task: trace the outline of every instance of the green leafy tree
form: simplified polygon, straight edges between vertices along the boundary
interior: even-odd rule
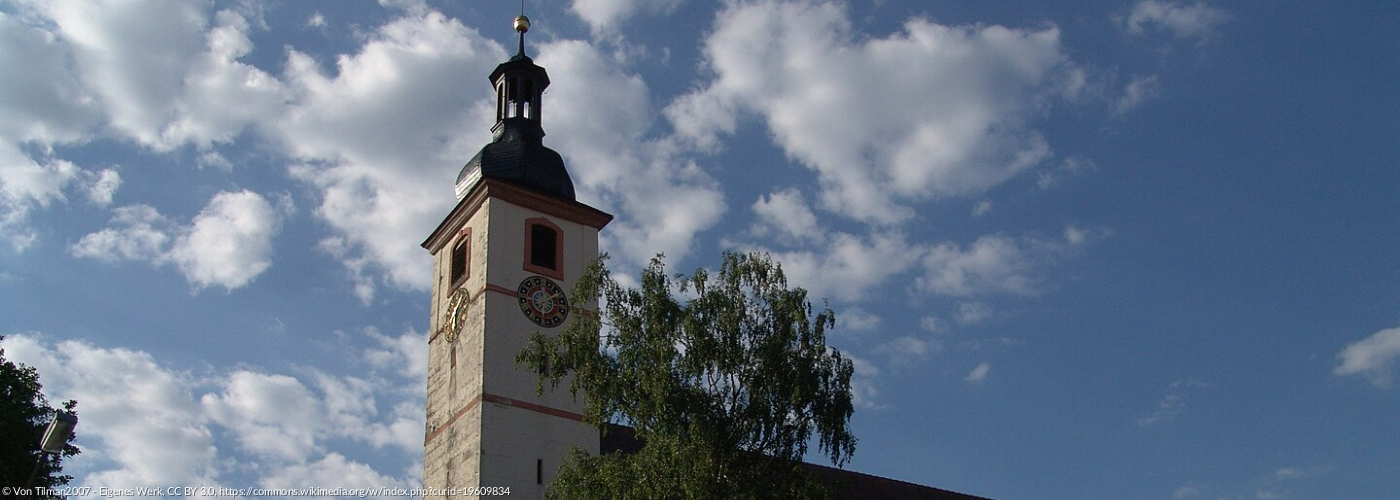
[[[72,444],[74,436],[70,436],[59,456],[54,458],[42,457],[39,442],[45,429],[56,413],[42,393],[37,369],[5,359],[4,350],[0,347],[0,486],[19,487],[26,485],[35,469],[36,464],[41,464],[32,486],[50,488],[68,484],[72,477],[62,474],[62,459],[79,454],[80,450]],[[75,414],[76,401],[70,400],[62,404],[64,411]],[[47,498],[47,494],[28,498]]]
[[[801,461],[812,443],[838,467],[850,459],[857,441],[848,428],[853,409],[850,385],[852,362],[825,344],[825,332],[834,326],[834,314],[828,308],[815,313],[803,288],[789,288],[780,266],[765,255],[725,253],[716,277],[704,270],[668,278],[660,255],[641,273],[640,290],[619,286],[600,258],[582,276],[574,289],[575,304],[600,304],[599,312],[578,314],[567,329],[555,337],[535,333],[516,361],[541,372],[541,381],[557,386],[568,378],[571,392],[585,391],[585,420],[605,430],[608,423],[632,425],[642,446],[637,453],[612,453],[594,457],[575,449],[547,492],[550,498],[672,499],[749,498],[824,498],[829,492],[802,469]]]

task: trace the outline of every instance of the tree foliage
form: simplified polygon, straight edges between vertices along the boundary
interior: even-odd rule
[[[38,373],[35,368],[7,360],[4,355],[4,350],[0,347],[0,485],[18,487],[26,485],[37,464],[43,459],[32,487],[54,487],[68,484],[73,477],[61,474],[63,458],[79,454],[80,450],[72,444],[74,436],[70,435],[62,453],[52,459],[41,457],[39,440],[57,411],[51,407],[42,392]],[[75,414],[76,401],[70,400],[63,403],[64,411]]]
[[[845,465],[857,442],[847,426],[853,409],[850,381],[853,363],[825,344],[825,332],[834,326],[834,314],[828,308],[815,313],[803,288],[789,288],[780,266],[765,255],[725,253],[717,276],[700,269],[691,275],[667,275],[660,255],[642,272],[639,290],[620,286],[599,258],[581,277],[574,290],[575,304],[600,304],[598,314],[578,314],[565,331],[554,337],[535,333],[517,361],[541,372],[541,380],[557,386],[567,379],[572,393],[585,392],[585,421],[604,427],[605,422],[632,425],[643,445],[639,452],[590,456],[576,449],[550,488],[550,498],[666,499],[671,498],[820,498],[827,495],[823,487],[802,471],[801,461],[812,442],[836,465]]]

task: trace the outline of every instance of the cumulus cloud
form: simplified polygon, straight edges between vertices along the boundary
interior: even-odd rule
[[[0,144],[0,237],[4,237],[17,252],[23,252],[37,237],[27,223],[28,214],[33,208],[46,206],[56,200],[64,199],[63,191],[78,175],[79,169],[70,162],[59,160],[41,164],[35,162],[25,155]]]
[[[850,301],[858,300],[871,288],[911,269],[918,261],[923,249],[918,245],[911,245],[902,232],[879,232],[864,237],[845,233],[836,233],[820,245],[812,248],[787,251],[776,251],[757,245],[739,245],[742,249],[768,251],[776,261],[780,262],[788,278],[794,285],[806,288],[813,297]]]
[[[226,10],[215,14],[215,25],[204,34],[206,50],[191,61],[171,113],[172,118],[163,126],[158,146],[166,149],[180,144],[191,143],[202,149],[209,149],[212,144],[230,142],[242,131],[252,126],[265,123],[280,114],[288,94],[283,84],[271,75],[238,59],[250,53],[253,46],[247,35],[249,23],[242,15]]]
[[[498,44],[422,5],[405,5],[402,16],[369,32],[358,52],[338,57],[333,75],[323,74],[320,62],[291,48],[281,79],[242,61],[254,48],[248,33],[261,23],[234,10],[212,11],[210,4],[160,0],[132,2],[64,2],[23,5],[17,18],[0,17],[0,37],[19,50],[0,53],[0,67],[15,75],[0,92],[0,137],[0,168],[7,170],[0,183],[0,233],[21,249],[35,237],[26,224],[28,211],[62,198],[63,189],[92,174],[61,160],[31,159],[21,144],[37,143],[41,151],[55,144],[84,141],[106,132],[162,152],[190,144],[199,149],[199,164],[231,169],[233,165],[212,149],[253,131],[290,159],[292,176],[314,187],[320,202],[316,212],[332,230],[321,244],[349,268],[362,298],[369,299],[380,284],[425,290],[430,268],[427,257],[415,244],[451,206],[450,183],[462,161],[490,139],[490,88],[481,78],[507,55]],[[203,264],[207,252],[181,253],[178,261],[197,285],[239,285],[239,276],[210,274]],[[86,192],[95,203],[108,203],[117,178],[105,174]],[[462,95],[465,82],[481,81],[477,94]],[[444,188],[444,196],[422,196]],[[38,178],[44,183],[11,181]]]
[[[205,45],[204,32],[208,23],[208,4],[168,0],[147,0],[136,2],[58,2],[39,4],[43,14],[56,27],[56,35],[70,46],[79,77],[87,89],[94,93],[107,118],[109,126],[147,145],[168,150],[173,144],[162,138],[162,131],[175,115],[177,102],[171,96],[180,95],[191,61],[195,60]]]
[[[1047,141],[1030,125],[1050,95],[1062,92],[1056,72],[1072,65],[1061,50],[1057,28],[1013,29],[1000,26],[943,26],[924,19],[908,19],[901,32],[882,38],[858,39],[842,6],[833,2],[760,0],[728,2],[703,46],[707,65],[716,76],[701,89],[677,99],[665,111],[678,135],[698,147],[714,147],[721,136],[734,132],[739,113],[750,112],[762,117],[778,145],[792,158],[819,174],[821,207],[854,219],[888,224],[905,220],[914,214],[907,202],[982,192],[1041,162],[1051,154]]]
[[[775,232],[793,241],[813,240],[820,239],[823,235],[816,217],[809,208],[802,194],[794,188],[786,188],[760,197],[751,207],[758,217],[758,221],[751,231],[757,236],[763,236],[771,232]]]
[[[15,360],[34,367],[43,375],[45,389],[53,400],[77,399],[83,424],[80,430],[85,438],[84,453],[77,458],[91,472],[82,477],[87,484],[117,487],[156,484],[217,484],[216,448],[212,431],[201,414],[192,392],[196,382],[189,376],[161,367],[149,353],[119,348],[101,348],[82,341],[66,341],[51,345],[31,335],[5,335],[4,344],[7,355]]]
[[[379,471],[353,458],[345,442],[369,443],[379,455],[389,448],[409,459],[421,453],[423,411],[406,385],[421,386],[421,378],[339,376],[314,371],[304,378],[247,369],[198,376],[167,366],[148,353],[131,349],[100,347],[85,341],[47,342],[38,334],[7,334],[3,342],[7,357],[40,370],[47,395],[54,400],[77,399],[81,416],[84,453],[65,465],[84,472],[75,486],[136,487],[154,484],[214,486],[229,485],[230,475],[253,472],[256,484],[268,487],[369,487],[402,486],[416,483],[416,471]],[[399,337],[421,340],[423,335],[410,331]],[[393,402],[388,411],[380,411],[386,400]]]
[[[967,247],[947,243],[936,246],[923,258],[924,274],[916,283],[921,289],[938,294],[963,297],[994,293],[1032,294],[1035,289],[1035,280],[1031,273],[1031,258],[1022,244],[1007,236],[994,235],[982,237]]]
[[[641,77],[623,71],[596,47],[583,41],[563,40],[542,45],[536,61],[550,72],[552,83],[542,120],[549,135],[545,143],[564,155],[579,192],[579,199],[618,216],[603,236],[603,246],[621,257],[624,263],[641,264],[660,251],[672,258],[684,258],[691,251],[695,234],[718,223],[727,206],[718,184],[672,138],[648,136],[655,120],[650,103],[650,91]]]
[[[570,10],[590,25],[595,32],[604,32],[614,28],[619,24],[637,15],[648,14],[668,13],[675,9],[683,0],[574,0],[570,5]]]
[[[21,143],[30,142],[49,144],[83,140],[101,121],[101,111],[96,97],[70,69],[75,61],[71,46],[61,38],[43,28],[44,23],[34,22],[42,14],[21,9],[18,15],[0,14],[0,45],[7,48],[0,52],[0,69],[6,76],[4,85],[0,87],[0,134],[8,147],[15,148]],[[13,158],[0,157],[6,164]]]
[[[1211,35],[1215,27],[1229,20],[1231,16],[1224,10],[1209,6],[1202,2],[1187,4],[1177,2],[1153,0],[1144,0],[1137,3],[1123,21],[1127,32],[1136,35],[1144,34],[1151,27],[1167,32],[1180,39],[1196,38],[1205,39]]]
[[[881,323],[881,318],[859,307],[852,307],[837,312],[837,326],[843,330],[847,331],[862,332],[871,331],[879,327]]]
[[[121,260],[137,260],[157,262],[164,257],[167,245],[170,240],[171,223],[152,207],[140,204],[120,207],[113,210],[112,223],[117,227],[111,227],[86,235],[69,248],[74,256],[95,259],[108,262],[115,262]]]
[[[281,214],[260,195],[247,190],[238,192],[225,192],[215,195],[208,204],[194,219],[189,229],[177,238],[167,257],[199,288],[216,285],[231,289],[245,286],[272,265],[272,238],[281,230]]]
[[[882,343],[875,348],[874,352],[885,355],[891,363],[897,365],[908,364],[923,359],[931,353],[943,349],[942,341],[934,340],[926,340],[917,336],[903,335]]]
[[[426,335],[403,335],[396,337],[391,337],[381,333],[376,329],[370,328],[364,333],[376,341],[377,347],[369,348],[364,351],[365,358],[376,368],[397,370],[403,376],[410,379],[425,379],[427,375],[428,352]]]
[[[26,226],[26,212],[55,200],[66,201],[62,191],[71,184],[79,186],[94,205],[109,205],[121,179],[115,170],[89,171],[60,159],[31,157],[23,146],[50,154],[55,145],[87,141],[105,130],[163,152],[187,143],[206,149],[215,142],[228,142],[250,126],[275,116],[284,98],[279,82],[265,73],[237,60],[252,49],[247,37],[248,21],[232,11],[217,12],[211,29],[207,4],[158,0],[135,2],[50,2],[21,5],[14,17],[0,14],[0,38],[12,49],[0,53],[0,71],[12,76],[0,93],[0,168],[6,175],[0,176],[0,231],[20,250],[34,235]]]
[[[69,248],[74,256],[113,262],[121,260],[146,261],[156,266],[168,263],[175,265],[197,289],[212,286],[220,286],[230,290],[246,286],[272,265],[272,240],[280,232],[284,208],[276,208],[261,195],[246,190],[217,193],[190,224],[182,226],[169,220],[152,207],[144,205],[123,206],[113,210],[112,226],[84,236]]]
[[[464,160],[488,141],[492,114],[489,85],[481,78],[507,55],[502,47],[459,23],[433,11],[412,8],[408,14],[376,29],[357,53],[340,56],[336,62],[337,73],[328,76],[310,56],[294,51],[289,54],[286,82],[293,97],[286,115],[276,126],[277,136],[286,154],[305,160],[292,168],[293,176],[315,187],[321,196],[316,212],[334,231],[321,245],[346,264],[365,302],[372,298],[377,285],[387,284],[402,288],[427,289],[431,268],[430,259],[416,244],[452,206],[451,183]],[[471,90],[472,82],[479,82],[478,93],[462,95],[463,86]]]
[[[999,294],[1034,295],[1042,290],[1040,267],[1071,255],[1088,242],[1109,236],[1108,231],[1084,229],[1071,225],[1065,227],[1061,238],[1050,239],[1035,237],[1014,238],[1000,234],[983,236],[968,245],[946,242],[933,246],[921,257],[922,275],[916,279],[916,285],[920,290],[940,296],[967,298]],[[980,320],[986,315],[969,314],[969,308],[978,309],[983,306],[965,302],[961,307],[960,315],[962,319],[976,318]]]
[[[1366,338],[1348,345],[1337,355],[1342,361],[1334,370],[1335,375],[1348,375],[1363,374],[1369,377],[1375,385],[1382,387],[1390,387],[1392,377],[1391,368],[1396,359],[1400,359],[1400,327],[1381,330]]]
[[[303,461],[312,454],[316,453],[314,435],[325,420],[316,398],[298,379],[284,375],[271,375],[238,370],[228,376],[220,393],[206,394],[199,400],[203,410],[213,422],[233,429],[239,443],[244,450],[259,456],[292,461]]]
[[[260,479],[258,483],[259,487],[272,489],[289,488],[348,488],[410,488],[421,487],[421,481],[415,481],[410,478],[385,475],[365,464],[354,461],[338,453],[331,453],[314,462],[294,465],[278,469]]]

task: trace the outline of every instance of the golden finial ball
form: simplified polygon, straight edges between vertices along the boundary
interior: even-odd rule
[[[517,32],[524,33],[528,31],[530,26],[530,21],[525,15],[521,15],[516,17],[514,21],[514,28]]]

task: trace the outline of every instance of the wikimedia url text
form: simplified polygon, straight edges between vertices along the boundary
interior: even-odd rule
[[[394,497],[497,496],[510,495],[510,487],[411,488],[395,488],[391,487],[373,488],[241,488],[213,487],[146,487],[122,488],[78,486],[24,488],[18,487],[0,487],[0,498],[19,498],[44,496],[121,498],[128,497],[351,497],[359,498]]]

